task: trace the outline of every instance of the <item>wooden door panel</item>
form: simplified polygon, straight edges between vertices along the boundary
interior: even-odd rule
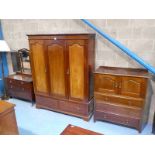
[[[69,67],[70,75],[69,79],[70,87],[70,98],[78,99],[83,100],[85,97],[85,65],[85,49],[84,45],[82,45],[77,42],[74,43],[68,47],[69,53]]]
[[[46,72],[47,72],[46,67],[46,63],[44,50],[44,46],[43,41],[37,41],[34,43],[30,44],[31,48],[31,59],[33,60],[31,60],[33,76],[35,80],[34,79],[35,90],[36,92],[47,93],[48,93],[47,75]]]
[[[49,69],[50,79],[50,90],[52,95],[66,97],[67,94],[66,89],[66,83],[65,85],[66,80],[65,73],[66,75],[65,62],[65,45],[63,44],[56,43],[52,42],[51,44],[47,46],[48,54]]]
[[[144,81],[146,80],[142,78],[130,77],[122,77],[121,88],[120,93],[123,95],[134,97],[144,97],[146,89],[145,87],[147,87],[143,84],[147,83]]]
[[[118,87],[117,89],[118,85],[118,80],[119,78],[115,76],[109,75],[99,74],[95,74],[95,88],[94,88],[96,92],[104,93],[113,94],[117,94],[118,92]]]

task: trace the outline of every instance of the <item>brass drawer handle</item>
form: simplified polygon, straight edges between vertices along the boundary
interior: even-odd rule
[[[105,115],[102,117],[105,119],[108,117]]]
[[[131,105],[132,105],[132,101],[128,101],[128,104]]]
[[[11,79],[9,82],[10,83],[12,83]]]
[[[129,121],[127,119],[126,124],[129,124]]]
[[[78,110],[80,110],[80,107],[75,108]]]
[[[109,100],[108,97],[105,97],[105,101],[108,101]]]

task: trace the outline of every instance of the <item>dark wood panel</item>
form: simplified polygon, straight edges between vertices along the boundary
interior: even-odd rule
[[[95,111],[94,119],[97,120],[95,119],[103,120],[114,123],[119,123],[117,124],[125,125],[131,127],[133,127],[139,130],[140,130],[140,125],[139,127],[140,121],[140,119],[136,118],[125,117],[125,116],[120,115],[112,113],[105,111]]]
[[[47,93],[45,94],[49,93],[48,87],[47,76],[47,66],[46,62],[47,62],[45,57],[44,46],[44,42],[42,41],[36,41],[34,42],[30,42],[31,56],[30,55],[31,59],[31,62],[33,75],[35,90],[36,92]]]
[[[61,41],[57,42],[58,41],[49,41],[51,42],[47,42],[48,60],[49,69],[50,83],[50,90],[51,95],[67,98],[67,94],[66,77],[66,63],[65,56],[66,58],[65,49],[65,43]]]
[[[34,91],[33,86],[32,77],[30,75],[20,74],[13,74],[15,75],[11,75],[5,78],[6,80],[7,90],[7,94],[11,97],[27,100],[32,101],[36,100],[35,99]]]
[[[95,72],[95,88],[94,92],[95,100],[95,115],[94,119],[105,120],[118,124],[120,124],[136,128],[140,133],[144,127],[147,123],[148,119],[152,93],[152,89],[149,78],[149,74],[146,70],[142,69],[121,68],[117,67],[113,67],[101,66]]]
[[[122,77],[121,85],[121,89],[120,93],[123,95],[130,96],[134,97],[145,98],[146,90],[146,86],[145,84],[147,79],[134,77]]]
[[[109,95],[101,93],[95,92],[94,94],[96,101],[104,101],[113,103],[117,104],[118,103],[124,105],[126,105],[138,107],[142,108],[144,104],[145,100],[140,98],[134,98],[128,97],[117,95]]]
[[[126,116],[135,118],[139,118],[140,119],[142,113],[141,108],[134,107],[128,106],[124,105],[126,106],[116,103],[118,104],[107,102],[96,102],[96,110],[100,110],[98,111],[102,110],[113,113]]]
[[[68,114],[80,117],[86,120],[88,120],[92,115],[94,107],[93,98],[93,77],[94,63],[95,61],[94,56],[95,38],[95,34],[52,34],[50,35],[28,35],[30,47],[30,53],[32,73],[34,81],[34,85],[36,89],[35,94],[37,99],[36,102],[36,106],[39,108],[43,108]],[[39,73],[35,71],[34,61],[36,62],[41,60],[42,65]],[[46,68],[46,75],[44,72],[44,68]],[[41,81],[35,78],[41,78]],[[39,56],[35,55],[39,54]],[[56,102],[53,100],[57,100]]]
[[[8,103],[4,101],[0,101],[0,135],[17,135],[19,134],[17,125],[15,113],[14,109],[14,105],[10,103]]]
[[[116,94],[118,93],[118,77],[116,76],[111,75],[95,74],[95,85],[94,90],[97,92],[103,93]]]
[[[69,70],[70,74],[69,78],[70,88],[69,87],[70,93],[70,97],[74,99],[74,98],[77,99],[84,100],[85,98],[85,72],[85,51],[84,43],[81,39],[81,41],[70,41],[68,46],[69,58]]]
[[[89,130],[79,127],[75,126],[69,124],[64,130],[61,134],[62,135],[102,135],[102,134]]]

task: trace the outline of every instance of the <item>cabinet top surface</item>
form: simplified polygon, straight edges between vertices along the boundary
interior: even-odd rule
[[[10,109],[14,107],[15,105],[14,104],[3,101],[0,101],[0,113],[1,115],[4,111],[5,112]]]
[[[27,36],[77,36],[75,35],[79,36],[77,35],[82,35],[95,36],[95,33],[71,33],[65,34],[66,33],[62,34],[27,34]]]
[[[11,79],[16,80],[27,82],[32,82],[32,77],[28,76],[24,74],[23,75],[21,74],[12,74],[14,75],[9,75],[7,78]]]
[[[86,39],[95,38],[95,34],[87,33],[83,34],[85,33],[80,33],[82,34],[31,34],[27,35],[29,40],[34,40],[32,39],[36,40],[35,39],[39,40],[42,39],[40,40],[45,39],[45,40],[48,39],[46,40],[51,39],[55,39],[53,40],[58,39]]]
[[[106,74],[120,75],[123,76],[121,75],[126,76],[130,76],[141,77],[148,78],[150,77],[148,71],[146,69],[134,68],[127,68],[115,67],[101,66],[95,70],[95,73]]]

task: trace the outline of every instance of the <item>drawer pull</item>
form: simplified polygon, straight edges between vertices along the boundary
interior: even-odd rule
[[[125,123],[128,124],[129,124],[129,120],[126,120]]]
[[[80,107],[75,108],[78,110],[80,110]]]
[[[132,105],[132,102],[130,101],[127,102],[129,103],[127,104]]]
[[[108,117],[105,115],[102,117],[105,119]]]
[[[9,82],[10,83],[12,83],[11,79]]]
[[[108,101],[108,97],[105,97],[105,101]]]

